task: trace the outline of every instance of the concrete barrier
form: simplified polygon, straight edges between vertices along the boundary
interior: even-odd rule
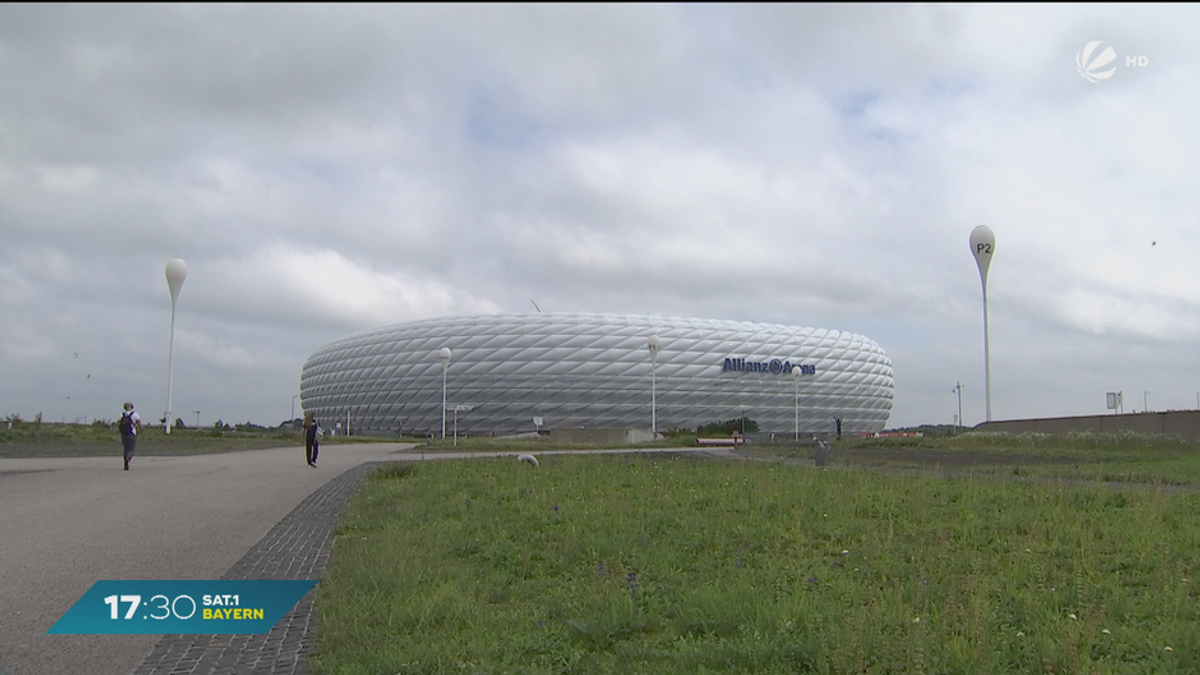
[[[716,438],[697,438],[696,441],[698,446],[735,446],[744,444],[744,439],[736,437],[720,437]]]

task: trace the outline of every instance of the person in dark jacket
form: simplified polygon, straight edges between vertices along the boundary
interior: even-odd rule
[[[121,434],[124,456],[124,470],[129,470],[131,460],[135,451],[137,434],[141,427],[141,419],[134,409],[133,402],[125,402],[123,406],[123,412],[118,424],[118,428]]]
[[[319,434],[320,428],[314,413],[310,411],[306,414],[303,422],[303,426],[305,437],[306,459],[309,466],[315,469],[319,450]]]

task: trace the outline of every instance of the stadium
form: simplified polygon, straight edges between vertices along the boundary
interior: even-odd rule
[[[322,346],[304,363],[299,393],[304,411],[313,411],[325,426],[347,425],[351,433],[373,435],[442,435],[443,421],[453,419],[457,435],[498,435],[566,428],[686,429],[743,416],[756,421],[762,433],[792,434],[798,427],[801,434],[832,432],[838,419],[845,433],[882,431],[892,409],[894,382],[891,361],[877,343],[860,335],[841,331],[761,323],[640,315],[534,313],[427,319],[361,331]],[[651,353],[652,336],[657,336],[658,351]],[[449,360],[438,359],[448,348]]]

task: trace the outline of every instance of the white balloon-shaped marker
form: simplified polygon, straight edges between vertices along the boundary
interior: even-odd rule
[[[988,274],[995,249],[995,236],[992,230],[986,225],[979,225],[970,232],[970,245],[978,267],[981,280],[983,300],[984,335],[985,379],[986,403],[986,420],[990,422],[992,418],[991,385],[990,352],[988,318],[987,287]]]
[[[173,258],[167,262],[165,273],[171,297],[171,317],[168,370],[168,398],[164,432],[170,434],[172,423],[172,389],[173,367],[173,341],[176,307],[179,294],[187,275],[187,265],[181,258]]]

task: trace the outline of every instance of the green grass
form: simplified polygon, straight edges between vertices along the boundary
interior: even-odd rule
[[[915,438],[846,438],[833,444],[832,461],[834,465],[872,468],[923,470],[1005,478],[1014,477],[1175,485],[1200,485],[1200,444],[1177,436],[1129,433],[1113,434],[1074,433],[1062,435],[1032,434],[1006,434],[971,432],[955,436]],[[762,459],[811,459],[814,451],[808,446],[750,444],[742,450],[745,455]]]
[[[654,441],[634,444],[626,443],[565,443],[544,438],[535,439],[480,436],[474,437],[459,437],[456,445],[452,438],[438,439],[428,446],[425,439],[405,439],[433,451],[494,453],[498,452],[515,453],[536,453],[540,450],[548,449],[561,450],[588,450],[638,448],[665,448],[696,447],[695,436],[685,435],[668,437]]]
[[[120,453],[121,439],[115,424],[67,424],[21,421],[10,427],[0,422],[0,457],[59,457],[104,456]],[[139,433],[138,452],[141,456],[184,455],[270,448],[293,445],[303,446],[302,431],[270,430],[253,431],[219,430],[212,428],[175,428],[167,435],[161,427],[144,425]],[[354,436],[349,437],[335,436],[322,439],[322,445],[396,440]]]
[[[1133,432],[1106,433],[1070,432],[1065,434],[986,432],[970,432],[949,436],[863,438],[847,437],[838,442],[842,445],[864,445],[872,447],[913,447],[973,451],[1006,452],[1021,456],[1056,455],[1065,452],[1087,453],[1126,452],[1162,453],[1195,451],[1197,445],[1182,436]]]
[[[114,445],[120,446],[120,436],[115,423],[69,424],[28,421],[18,421],[10,428],[0,420],[0,457],[60,456],[64,457],[112,455]],[[175,427],[168,436],[159,426],[144,425],[139,437],[138,452],[143,455],[179,455],[269,448],[304,443],[300,430],[265,429],[250,431],[228,429]],[[321,443],[327,446],[347,443],[396,442],[413,443],[416,451],[438,452],[535,452],[550,447],[557,449],[607,449],[628,447],[628,444],[552,443],[544,439],[512,439],[489,437],[460,437],[456,444],[452,438],[438,439],[428,446],[425,438],[352,435],[323,437]],[[637,447],[676,447],[695,444],[694,437],[682,437],[641,444]]]
[[[1200,560],[1200,495],[1148,487],[1120,489],[1048,481],[1010,482],[801,467],[777,463],[727,462],[668,456],[542,457],[539,471],[508,458],[388,465],[369,478],[339,525],[332,563],[318,587],[319,638],[309,671],[317,674],[362,675],[417,673],[1200,673],[1200,606],[1195,577]]]

